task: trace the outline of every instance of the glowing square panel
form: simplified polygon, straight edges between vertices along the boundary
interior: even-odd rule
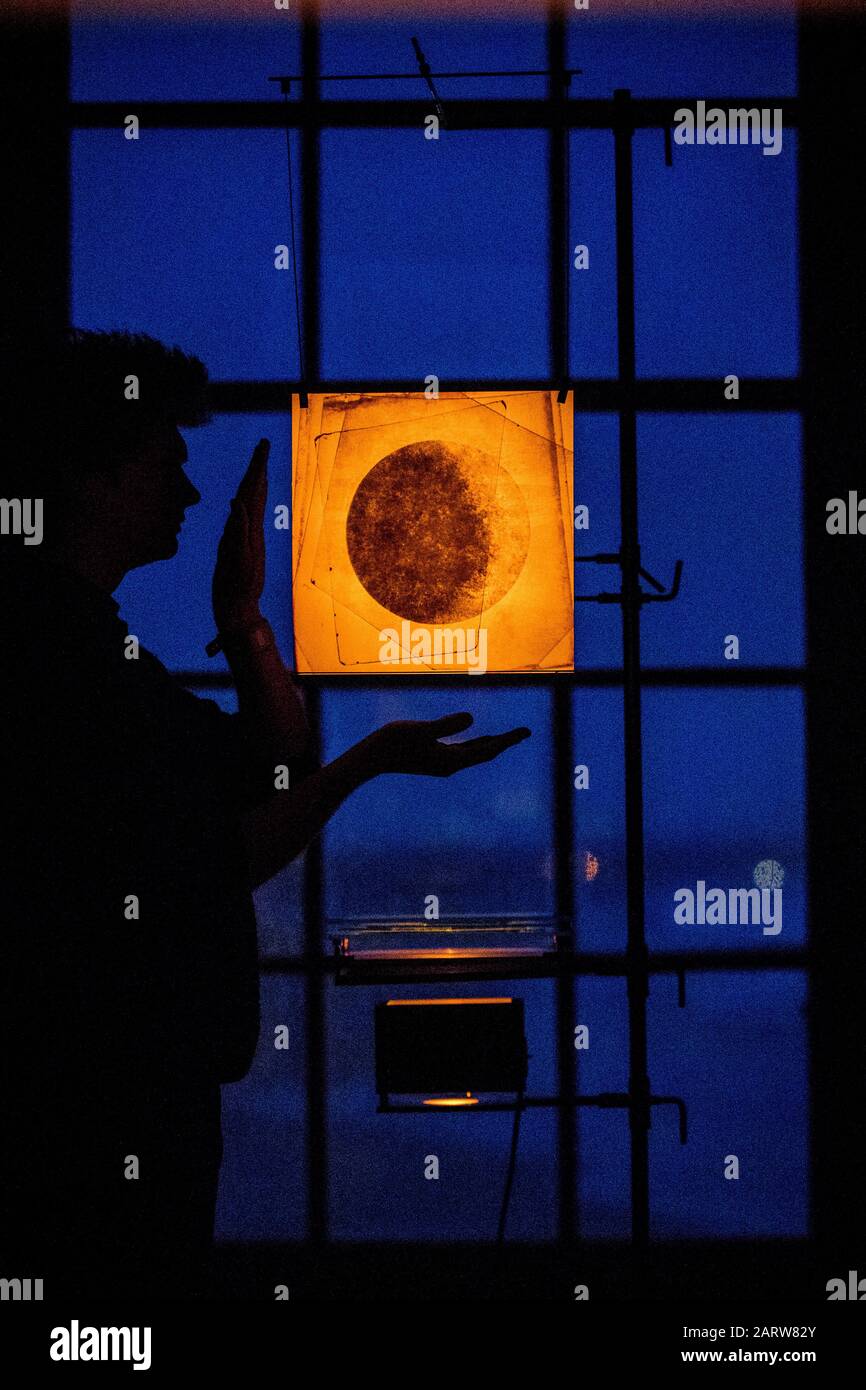
[[[487,392],[395,393],[310,395],[308,409],[293,400],[293,587],[296,665],[298,672],[417,675],[573,669],[573,418],[570,404],[561,405],[552,391]]]

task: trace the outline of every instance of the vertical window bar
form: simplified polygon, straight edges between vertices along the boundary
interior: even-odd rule
[[[321,967],[324,927],[323,858],[321,837],[316,837],[306,850],[303,885],[305,955],[309,964],[305,977],[307,1080],[307,1148],[309,1241],[316,1247],[327,1239],[328,1215],[327,1077],[325,1027],[325,976]],[[320,31],[316,9],[312,4],[304,13],[302,28],[302,59],[304,118],[302,130],[301,175],[303,286],[301,330],[308,379],[318,379],[320,368],[319,218],[320,206],[318,79],[320,68]],[[322,707],[317,689],[307,688],[307,706],[312,726],[320,737]]]
[[[568,190],[569,131],[564,119],[566,98],[566,43],[564,15],[552,8],[547,28],[548,88],[551,116],[549,135],[549,244],[550,358],[553,377],[562,389],[568,380],[569,360],[568,301],[570,260]],[[570,1103],[577,1090],[577,1070],[574,1046],[574,979],[570,974],[557,977],[555,1019],[559,1094],[563,1103],[558,1107],[557,1122],[558,1155],[558,1236],[566,1244],[574,1239],[577,1228],[576,1180],[577,1166],[577,1108]],[[572,738],[571,682],[555,680],[552,687],[553,715],[553,754],[555,887],[557,915],[570,918],[573,910],[572,848],[573,842],[573,793],[570,770]]]

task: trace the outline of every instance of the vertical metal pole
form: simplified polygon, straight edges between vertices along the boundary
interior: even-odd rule
[[[568,274],[568,166],[569,150],[568,129],[564,121],[566,49],[564,19],[560,11],[552,11],[548,23],[549,100],[552,117],[549,134],[549,178],[550,352],[553,379],[562,384],[567,380],[569,360],[567,297],[569,291]],[[556,980],[556,1007],[558,1092],[563,1103],[558,1107],[558,1235],[563,1243],[573,1242],[577,1229],[577,1109],[571,1102],[577,1090],[576,1054],[574,1049],[575,981],[571,973],[561,973]],[[573,911],[573,789],[571,776],[572,738],[572,682],[554,676],[552,693],[553,713],[553,760],[556,915],[571,918]]]
[[[632,1243],[643,1249],[649,1240],[649,1173],[648,1134],[650,1118],[646,1015],[648,978],[645,932],[642,737],[641,720],[640,567],[635,386],[635,330],[632,145],[633,130],[629,91],[620,89],[614,92],[618,331],[622,596],[627,889],[627,927],[631,1165]]]
[[[320,32],[316,5],[307,0],[303,16],[301,40],[303,117],[301,131],[301,173],[303,292],[301,325],[304,361],[309,382],[315,385],[321,377],[320,346],[320,116],[319,104]]]
[[[305,976],[307,1111],[307,1132],[306,1139],[309,1239],[314,1248],[327,1240],[328,1159],[327,1140],[327,1078],[325,1032],[326,1021],[325,976],[320,964],[324,948],[324,894],[321,837],[317,837],[306,850],[303,894],[306,967]],[[320,46],[318,17],[312,4],[304,12],[302,31],[303,117],[301,158],[303,293],[301,328],[308,383],[316,383],[320,378],[319,303],[319,227],[320,199],[318,81]],[[318,689],[307,687],[307,708],[313,730],[320,730],[321,705]]]

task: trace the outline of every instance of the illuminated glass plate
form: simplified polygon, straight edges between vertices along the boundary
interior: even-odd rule
[[[431,399],[415,392],[311,395],[306,410],[293,397],[293,594],[297,669],[300,673],[422,675],[573,669],[573,420],[570,405],[559,404],[556,391],[487,391],[442,393]]]
[[[565,918],[536,916],[457,917],[429,922],[405,919],[331,919],[328,924],[334,951],[338,961],[337,983],[388,982],[403,979],[472,978],[552,975],[558,955],[572,949],[571,922]]]

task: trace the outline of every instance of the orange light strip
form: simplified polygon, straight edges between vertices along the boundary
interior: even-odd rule
[[[466,1107],[479,1104],[478,1098],[468,1095],[465,1097],[455,1097],[431,1098],[423,1100],[423,1104],[432,1108],[453,1108]]]
[[[509,1004],[513,1002],[513,998],[448,998],[450,999],[387,1000],[387,1006],[404,1006],[457,1005]]]

